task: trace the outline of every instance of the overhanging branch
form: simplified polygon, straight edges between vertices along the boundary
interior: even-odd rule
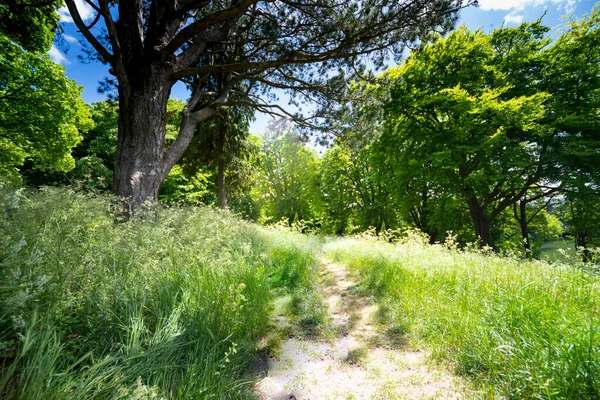
[[[110,63],[114,62],[114,57],[100,42],[90,31],[90,30],[83,21],[79,12],[77,8],[74,0],[65,0],[65,3],[74,22],[79,30],[85,38],[100,55],[103,59]]]

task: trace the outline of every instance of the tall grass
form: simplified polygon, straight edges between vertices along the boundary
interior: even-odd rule
[[[434,355],[451,361],[460,373],[470,376],[487,389],[485,394],[510,398],[567,399],[598,399],[600,395],[600,277],[568,266],[513,259],[429,245],[414,237],[394,245],[370,239],[346,239],[332,242],[325,247],[329,256],[345,264],[361,277],[363,288],[378,297],[382,306],[384,321],[389,324],[389,331],[397,335],[403,333],[418,344],[427,343]]]
[[[68,189],[45,189],[39,192],[0,188],[0,397],[26,399],[122,399],[251,398],[243,373],[252,359],[257,341],[265,332],[272,287],[289,286],[291,291],[311,290],[309,271],[315,268],[313,248],[298,234],[282,232],[273,241],[274,233],[240,221],[229,214],[205,208],[174,208],[163,210],[159,219],[115,224],[109,198],[78,193]]]

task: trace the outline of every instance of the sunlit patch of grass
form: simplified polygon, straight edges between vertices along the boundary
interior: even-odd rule
[[[389,326],[388,335],[408,336],[407,340],[427,343],[435,357],[447,359],[455,365],[458,372],[471,377],[502,396],[513,398],[552,398],[591,399],[600,397],[600,298],[600,277],[566,265],[552,265],[539,261],[526,261],[428,245],[416,238],[392,245],[371,238],[335,240],[326,246],[326,253],[333,259],[343,263],[360,277],[363,288],[376,296],[385,308],[379,320]]]

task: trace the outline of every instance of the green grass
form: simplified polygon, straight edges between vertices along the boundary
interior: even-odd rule
[[[360,277],[363,289],[377,296],[382,308],[381,319],[390,328],[388,332],[399,331],[401,335],[407,335],[409,343],[429,346],[434,357],[449,361],[459,373],[471,377],[489,395],[509,398],[568,399],[596,399],[600,396],[600,279],[597,275],[560,264],[551,265],[540,261],[526,261],[428,245],[415,237],[394,245],[366,238],[333,241],[326,246],[328,256],[346,265]]]
[[[263,229],[243,222],[228,213],[205,208],[173,208],[161,210],[159,219],[116,224],[110,198],[79,193],[68,189],[45,189],[40,192],[0,188],[0,397],[26,399],[196,399],[200,398],[231,399],[251,398],[245,372],[256,351],[256,344],[268,329],[268,315],[274,290],[284,290],[294,295],[309,296],[314,287],[315,247],[310,239],[295,233]]]
[[[318,239],[279,229],[265,229],[241,221],[228,213],[205,208],[163,208],[158,218],[117,224],[110,198],[75,192],[69,189],[19,190],[0,187],[0,397],[10,399],[185,399],[189,398],[252,399],[245,373],[268,329],[273,297],[285,298],[290,318],[308,337],[318,334],[326,315],[316,286]],[[428,345],[436,358],[450,362],[460,372],[483,386],[486,394],[510,398],[594,399],[600,397],[600,276],[557,263],[518,260],[428,245],[415,237],[395,245],[367,238],[335,240],[325,246],[328,256],[346,264],[362,281],[360,290],[376,296],[381,306],[379,316],[391,341],[399,345]],[[277,336],[267,350],[276,351]]]
[[[579,259],[573,240],[558,239],[544,242],[541,248],[541,259],[550,261],[554,261],[562,263],[570,263],[578,261]]]

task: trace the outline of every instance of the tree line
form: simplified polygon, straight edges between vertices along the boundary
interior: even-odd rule
[[[145,68],[143,54],[136,60],[126,60],[121,48],[111,47],[124,31],[112,32],[108,16],[107,34],[97,45],[95,56],[123,70],[116,72],[117,98],[87,106],[79,98],[80,88],[64,76],[64,70],[45,55],[53,37],[48,30],[28,31],[15,22],[22,18],[35,18],[31,23],[52,28],[57,23],[46,14],[24,16],[10,7],[1,10],[7,22],[0,27],[2,67],[0,74],[0,127],[2,151],[0,165],[5,181],[23,181],[31,185],[73,183],[131,198],[134,210],[143,201],[157,198],[166,203],[217,204],[260,222],[281,221],[338,235],[374,229],[376,233],[410,226],[423,231],[433,243],[449,239],[499,250],[510,249],[536,255],[543,239],[568,230],[578,247],[589,248],[598,237],[598,194],[600,111],[600,13],[597,7],[583,19],[573,20],[552,38],[542,21],[500,28],[488,33],[461,28],[445,35],[463,2],[449,2],[432,9],[420,32],[398,27],[398,50],[411,41],[417,45],[404,61],[377,77],[364,77],[360,63],[351,65],[356,74],[346,74],[342,64],[391,45],[387,39],[369,41],[357,23],[371,16],[355,10],[347,32],[356,35],[356,42],[341,42],[321,59],[311,59],[327,49],[328,43],[314,44],[314,54],[292,57],[279,47],[291,28],[265,32],[263,16],[279,12],[255,3],[227,9],[250,25],[258,19],[262,30],[252,33],[260,50],[271,40],[274,60],[251,61],[241,43],[211,42],[199,50],[180,77],[193,92],[187,103],[166,97],[163,105],[132,104],[148,89],[163,93],[176,81],[152,77],[157,67],[137,77],[140,91],[134,97],[121,82],[129,75],[129,62]],[[273,111],[258,95],[269,86],[320,98],[323,109],[315,113],[335,135],[330,147],[318,153],[289,119],[278,119],[263,137],[250,135],[248,128],[255,111]],[[192,6],[182,14],[167,15],[153,27],[147,26],[141,36],[166,35],[172,40],[158,52],[175,52],[182,61],[196,46],[179,39],[242,20],[218,19],[217,9],[191,16]],[[195,30],[164,32],[170,19],[196,19]],[[98,19],[107,18],[105,7],[126,7],[126,3],[98,3]],[[292,47],[317,39],[305,32],[302,38],[287,44]],[[314,129],[314,120],[295,115],[291,119]],[[135,190],[131,177],[143,175],[148,182]],[[334,26],[320,26],[320,36],[335,35]],[[138,151],[146,158],[133,166],[130,152]],[[337,67],[341,73],[325,82],[326,70]],[[395,9],[379,16],[382,30]],[[141,127],[126,118],[140,119],[155,125]],[[312,20],[308,9],[297,9],[298,15]],[[338,97],[347,100],[339,107],[331,106]],[[143,164],[147,170],[136,172],[130,169]],[[237,100],[216,101],[225,94]],[[434,26],[443,27],[442,33],[431,33]],[[137,38],[128,38],[128,45],[135,46]],[[151,143],[148,134],[162,143]],[[142,48],[141,53],[159,50]]]

